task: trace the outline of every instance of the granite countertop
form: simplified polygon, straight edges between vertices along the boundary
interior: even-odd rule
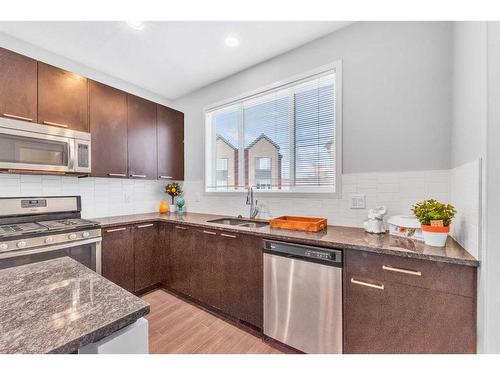
[[[64,257],[51,260],[0,270],[0,353],[71,353],[83,346],[99,340],[132,323],[149,312],[149,304],[68,257]]]
[[[210,220],[222,217],[229,217],[225,215],[220,215],[193,213],[187,213],[181,216],[174,213],[167,214],[151,213],[119,216],[94,219],[104,227],[158,221],[169,222],[222,230],[229,232],[246,233],[261,236],[262,238],[279,240],[319,246],[367,251],[378,253],[457,264],[475,267],[479,266],[479,262],[453,239],[449,236],[445,248],[427,246],[422,242],[394,236],[387,234],[369,234],[360,228],[335,226],[328,226],[326,230],[316,233],[312,233],[272,228],[268,226],[259,228],[248,228],[207,222]]]

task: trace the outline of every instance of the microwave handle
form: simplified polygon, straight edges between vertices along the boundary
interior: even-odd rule
[[[74,171],[75,170],[76,156],[76,140],[74,139],[72,139],[70,143],[69,141],[69,162],[68,167],[70,171]]]

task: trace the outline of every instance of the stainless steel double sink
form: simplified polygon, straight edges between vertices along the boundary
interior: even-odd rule
[[[250,228],[259,228],[264,227],[270,225],[266,222],[254,221],[253,220],[234,218],[217,218],[219,219],[208,220],[207,222],[215,223],[220,224],[235,226]]]

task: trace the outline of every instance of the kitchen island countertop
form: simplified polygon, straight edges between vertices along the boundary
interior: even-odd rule
[[[449,237],[444,248],[427,246],[422,242],[394,236],[387,234],[369,234],[360,228],[337,226],[328,226],[325,230],[315,233],[272,228],[268,226],[257,228],[250,228],[219,224],[208,222],[211,220],[223,217],[230,217],[226,215],[220,215],[197,213],[190,213],[182,215],[171,213],[167,214],[151,213],[118,216],[93,219],[101,223],[104,228],[114,226],[134,224],[146,222],[167,222],[195,226],[222,231],[256,235],[266,239],[286,241],[318,246],[366,251],[384,254],[456,264],[475,267],[479,266],[479,262],[458,243],[453,238]]]
[[[126,326],[131,324],[148,313],[150,308],[148,303],[121,288],[69,257],[64,257],[46,261],[0,270],[0,353],[73,353],[83,346],[97,341]]]

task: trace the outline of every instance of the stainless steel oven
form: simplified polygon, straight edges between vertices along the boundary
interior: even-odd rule
[[[0,118],[0,170],[31,171],[87,174],[91,172],[91,138],[90,133],[75,131],[67,129],[4,118]]]
[[[50,197],[10,197],[0,198],[0,269],[8,268],[65,256],[73,258],[96,272],[101,274],[101,229],[99,223],[81,218],[81,196],[52,196]]]
[[[100,229],[94,229],[87,232],[91,238],[60,243],[53,245],[45,245],[24,250],[19,250],[7,252],[0,252],[0,269],[3,269],[33,263],[65,256],[71,257],[91,269],[100,274],[102,273],[101,258],[102,241]],[[57,236],[52,236],[51,241],[58,242]],[[84,233],[72,232],[74,235],[78,236]],[[67,237],[67,234],[61,234],[60,236]],[[42,240],[45,241],[47,237],[43,237]]]

